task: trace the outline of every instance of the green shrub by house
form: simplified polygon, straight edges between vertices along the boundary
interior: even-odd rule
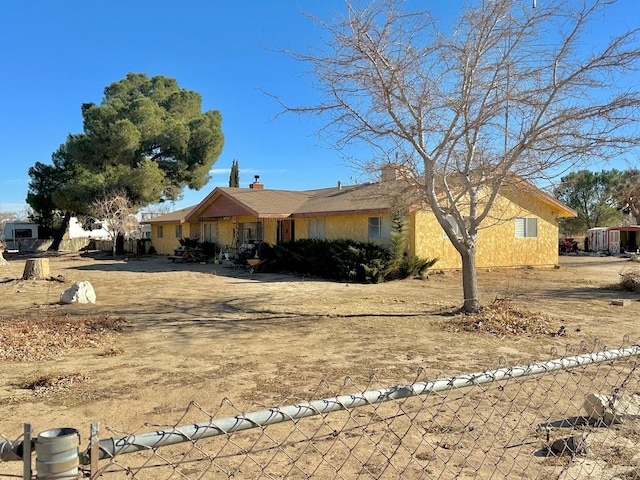
[[[287,272],[341,281],[365,283],[377,283],[387,280],[400,279],[421,274],[435,263],[437,259],[427,260],[403,254],[396,257],[391,250],[371,242],[362,242],[346,239],[329,240],[313,239],[301,239],[296,241],[275,245],[268,245],[263,248],[261,258],[268,260],[269,270]]]

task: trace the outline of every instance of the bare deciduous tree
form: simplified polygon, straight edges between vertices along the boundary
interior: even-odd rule
[[[137,229],[138,223],[130,201],[125,192],[113,192],[93,202],[91,206],[91,210],[96,219],[102,222],[112,241],[112,253],[115,258],[116,254],[116,240],[119,235],[127,236]]]
[[[640,100],[636,82],[631,82],[629,76],[639,65],[640,49],[636,40],[637,28],[610,37],[605,43],[595,44],[589,36],[591,23],[601,21],[605,10],[616,0],[545,0],[533,5],[527,0],[481,0],[470,2],[447,30],[427,11],[408,11],[401,0],[368,1],[361,5],[345,0],[347,15],[330,24],[311,17],[324,31],[324,45],[310,53],[292,52],[294,58],[312,65],[315,84],[322,96],[317,104],[296,107],[284,104],[285,111],[319,115],[323,121],[322,133],[336,139],[337,149],[364,142],[374,150],[373,159],[368,165],[352,159],[361,167],[379,167],[389,161],[400,163],[407,183],[416,189],[431,209],[461,257],[463,269],[464,312],[472,312],[480,309],[475,262],[478,231],[491,223],[490,211],[502,187],[511,182],[525,180],[533,182],[585,159],[608,159],[638,144],[637,123]],[[458,229],[452,228],[447,217],[455,219]]]

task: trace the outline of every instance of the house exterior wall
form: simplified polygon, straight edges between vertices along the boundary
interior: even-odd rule
[[[274,218],[266,218],[262,220],[263,224],[263,242],[273,245],[277,243],[277,232],[278,220]],[[295,225],[295,235],[297,238],[299,234],[298,227],[299,229],[299,224],[296,220]]]
[[[478,235],[476,258],[476,266],[480,268],[495,267],[540,266],[552,266],[558,263],[558,223],[552,211],[539,200],[527,194],[526,198],[515,193],[512,198],[498,197],[492,211],[497,213],[493,218],[484,222]],[[423,258],[440,257],[435,268],[461,268],[460,256],[444,233],[434,215],[427,211],[420,211],[415,213],[412,232],[415,242],[414,253]],[[515,232],[516,217],[537,218],[537,237],[516,238]]]
[[[152,227],[151,240],[152,238],[152,245],[158,254],[173,254],[173,250],[176,245],[175,239],[172,233],[172,228],[175,224],[154,224]],[[162,237],[159,236],[160,228],[162,231]]]
[[[325,217],[325,238],[330,240],[337,239],[350,239],[364,242],[369,241],[368,232],[368,219],[371,217],[382,217],[384,222],[390,222],[390,214],[357,214],[355,215],[341,215]],[[386,236],[381,239],[376,239],[372,240],[387,245],[391,238]]]
[[[156,224],[152,224],[151,235],[151,246],[153,246],[158,254],[162,254],[169,255],[174,253],[174,248],[180,246],[179,238],[190,238],[195,235],[199,234],[199,227],[197,223],[192,224],[188,223],[183,223],[181,226],[182,231],[180,236],[176,235],[176,229],[177,223],[173,222],[174,223]],[[162,227],[162,238],[158,237],[159,227]]]
[[[367,241],[367,216],[361,215],[349,215],[347,216],[333,216],[325,218],[325,238],[330,240],[347,238],[360,241]]]
[[[218,223],[218,241],[221,247],[232,246],[233,242],[234,225],[231,219],[226,220],[220,220]]]
[[[420,210],[414,213],[410,227],[410,237],[413,241],[413,248],[410,252],[422,258],[438,258],[435,268],[459,268],[461,265],[459,255],[449,240],[450,239],[444,237],[444,231],[433,214],[429,211]]]

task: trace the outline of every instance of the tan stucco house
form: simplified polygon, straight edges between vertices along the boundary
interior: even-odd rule
[[[159,254],[172,254],[180,238],[196,238],[203,242],[214,242],[232,252],[241,245],[262,242],[273,244],[306,238],[334,239],[345,238],[383,243],[389,243],[394,203],[393,196],[388,194],[390,188],[382,182],[300,191],[266,189],[257,177],[248,188],[217,187],[197,205],[145,221],[152,227],[152,244]],[[558,218],[576,216],[573,210],[539,189],[523,180],[513,185],[504,187],[494,206],[492,220],[479,231],[477,249],[477,267],[553,266],[558,263]],[[439,257],[437,268],[459,268],[461,264],[459,255],[428,208],[413,205],[408,210],[408,252],[425,258]]]

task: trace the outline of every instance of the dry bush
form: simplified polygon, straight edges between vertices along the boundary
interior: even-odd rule
[[[45,315],[37,318],[29,317],[0,317],[0,360],[15,361],[38,361],[57,357],[69,350],[108,345],[114,341],[117,334],[125,328],[126,322],[122,318],[102,315],[98,316]]]
[[[624,291],[636,292],[640,292],[640,269],[636,268],[632,269],[626,269],[619,272],[621,277],[619,285],[619,288]]]

